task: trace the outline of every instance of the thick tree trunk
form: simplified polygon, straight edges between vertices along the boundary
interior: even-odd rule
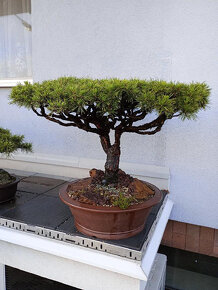
[[[107,152],[107,157],[105,165],[105,176],[106,184],[116,184],[118,181],[119,159],[120,161],[120,146],[116,143],[110,147]]]

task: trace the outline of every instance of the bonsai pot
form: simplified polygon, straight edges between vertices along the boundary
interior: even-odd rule
[[[79,202],[73,199],[68,195],[67,191],[68,185],[67,185],[61,189],[59,194],[61,199],[64,203],[68,205],[74,217],[75,225],[78,230],[82,233],[86,235],[103,239],[110,239],[114,240],[127,238],[133,236],[142,231],[145,225],[146,220],[153,206],[159,203],[162,198],[162,194],[160,190],[155,186],[146,182],[145,182],[150,188],[154,190],[155,194],[148,200],[138,204],[130,206],[129,208],[123,210],[118,207],[112,207],[91,205]]]
[[[17,185],[20,180],[18,179],[20,178],[16,178],[15,180],[10,183],[5,184],[1,184],[0,187],[0,203],[6,202],[10,200],[15,198],[15,196],[17,189]]]

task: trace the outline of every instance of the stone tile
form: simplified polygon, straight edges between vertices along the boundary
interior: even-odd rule
[[[200,240],[208,240],[213,241],[214,239],[214,234],[215,230],[213,228],[205,227],[200,227]]]
[[[161,243],[161,245],[163,245],[167,246],[167,242],[168,241],[164,240],[164,238],[162,238]]]
[[[15,176],[21,180],[29,177],[26,176],[23,176],[17,175]]]
[[[43,177],[47,178],[56,179],[67,181],[69,181],[73,179],[72,177],[68,177],[56,175],[46,174],[41,173],[38,173],[34,175],[36,176]]]
[[[64,182],[56,187],[50,190],[45,193],[47,195],[58,197],[59,197],[59,193],[60,189],[66,185],[72,183],[70,182],[76,181],[76,179],[72,179],[66,182]]]
[[[18,190],[27,192],[31,192],[39,194],[45,193],[46,192],[65,182],[64,180],[61,180],[49,178],[38,176],[32,176],[24,179],[18,184]]]
[[[51,189],[44,194],[47,195],[56,197],[59,197],[59,192],[61,188],[68,184],[69,184],[69,182],[65,182],[57,186],[56,187]]]
[[[37,195],[33,193],[23,192],[17,191],[14,199],[10,201],[3,203],[0,204],[0,217],[1,215],[3,216],[5,212],[6,212],[11,209],[15,208],[15,207],[23,204],[36,197],[37,197]]]
[[[213,253],[216,255],[218,255],[218,247],[214,247],[213,249]]]
[[[4,170],[5,170],[11,174],[14,174],[18,176],[22,176],[27,177],[32,176],[36,174],[36,172],[32,172],[20,170],[12,169],[5,168]]]
[[[170,241],[162,239],[161,244],[169,247],[172,247],[172,240]]]
[[[169,233],[172,233],[172,229],[173,221],[171,220],[169,220],[166,226],[166,227],[165,231]]]
[[[172,242],[172,222],[173,221],[169,220],[166,227],[163,237],[163,240],[168,243],[168,244]]]
[[[207,255],[212,255],[213,253],[214,246],[214,242],[211,240],[200,240],[199,245],[199,253]]]
[[[186,233],[186,223],[179,222],[177,221],[173,221],[173,232],[185,235]]]
[[[187,224],[187,235],[193,237],[197,239],[198,237],[199,239],[200,231],[200,226],[189,224]]]
[[[181,234],[173,232],[172,243],[172,247],[174,247],[180,249],[185,249],[185,235],[183,234]]]
[[[214,243],[214,246],[218,248],[218,229],[215,229]]]
[[[199,238],[196,238],[198,239],[192,237],[188,235],[186,235],[186,237],[185,250],[193,252],[196,252],[196,254],[199,250]]]
[[[52,228],[54,229],[63,222],[67,219],[72,216],[72,215],[69,209],[60,199],[49,196],[43,195],[38,196],[35,198],[30,200],[24,204],[16,206],[16,207],[4,213],[4,217],[22,222],[29,224]]]
[[[75,178],[72,178],[68,181],[71,182],[73,182],[79,179]]]

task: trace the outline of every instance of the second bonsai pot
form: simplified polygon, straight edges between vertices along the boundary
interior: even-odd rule
[[[155,193],[153,197],[148,200],[136,205],[131,206],[127,209],[123,210],[118,207],[114,207],[100,206],[91,205],[79,202],[70,198],[67,192],[68,184],[60,190],[60,197],[63,202],[68,205],[74,217],[75,225],[80,232],[89,236],[95,237],[103,239],[110,239],[114,240],[127,238],[133,236],[142,231],[145,225],[146,220],[153,206],[159,203],[162,198],[162,194],[160,190],[155,186],[151,184],[145,182]]]
[[[17,185],[20,180],[21,179],[17,178],[15,180],[10,183],[0,185],[0,203],[6,202],[14,198],[15,198],[15,196],[17,189]]]

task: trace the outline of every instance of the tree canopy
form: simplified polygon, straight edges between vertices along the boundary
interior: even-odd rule
[[[101,144],[107,156],[107,160],[105,164],[105,179],[108,184],[117,182],[119,166],[120,150],[120,140],[121,136],[124,132],[135,133],[143,135],[151,135],[159,132],[167,119],[178,117],[185,119],[195,118],[200,109],[205,109],[209,101],[210,90],[207,84],[203,83],[192,83],[188,84],[168,82],[157,80],[150,80],[150,81],[135,79],[126,80],[114,79],[93,79],[70,77],[62,77],[55,80],[50,80],[32,84],[25,82],[25,85],[20,84],[13,88],[10,95],[11,103],[31,109],[39,116],[64,126],[70,126],[77,127],[88,132],[97,133],[100,137]],[[111,144],[109,132],[115,130],[115,143]]]
[[[207,107],[210,90],[206,83],[192,83],[188,84],[168,82],[156,80],[150,80],[150,81],[134,79],[127,80],[113,79],[91,79],[71,77],[62,77],[55,80],[50,80],[32,84],[27,82],[23,85],[20,84],[12,89],[10,97],[12,103],[32,109],[38,115],[65,126],[73,126],[84,130],[102,135],[109,133],[110,129],[122,132],[132,132],[140,134],[154,134],[160,130],[165,120],[180,116],[183,119],[195,118],[198,111]],[[148,114],[154,112],[158,115],[153,121],[133,125],[138,121],[144,120]]]

